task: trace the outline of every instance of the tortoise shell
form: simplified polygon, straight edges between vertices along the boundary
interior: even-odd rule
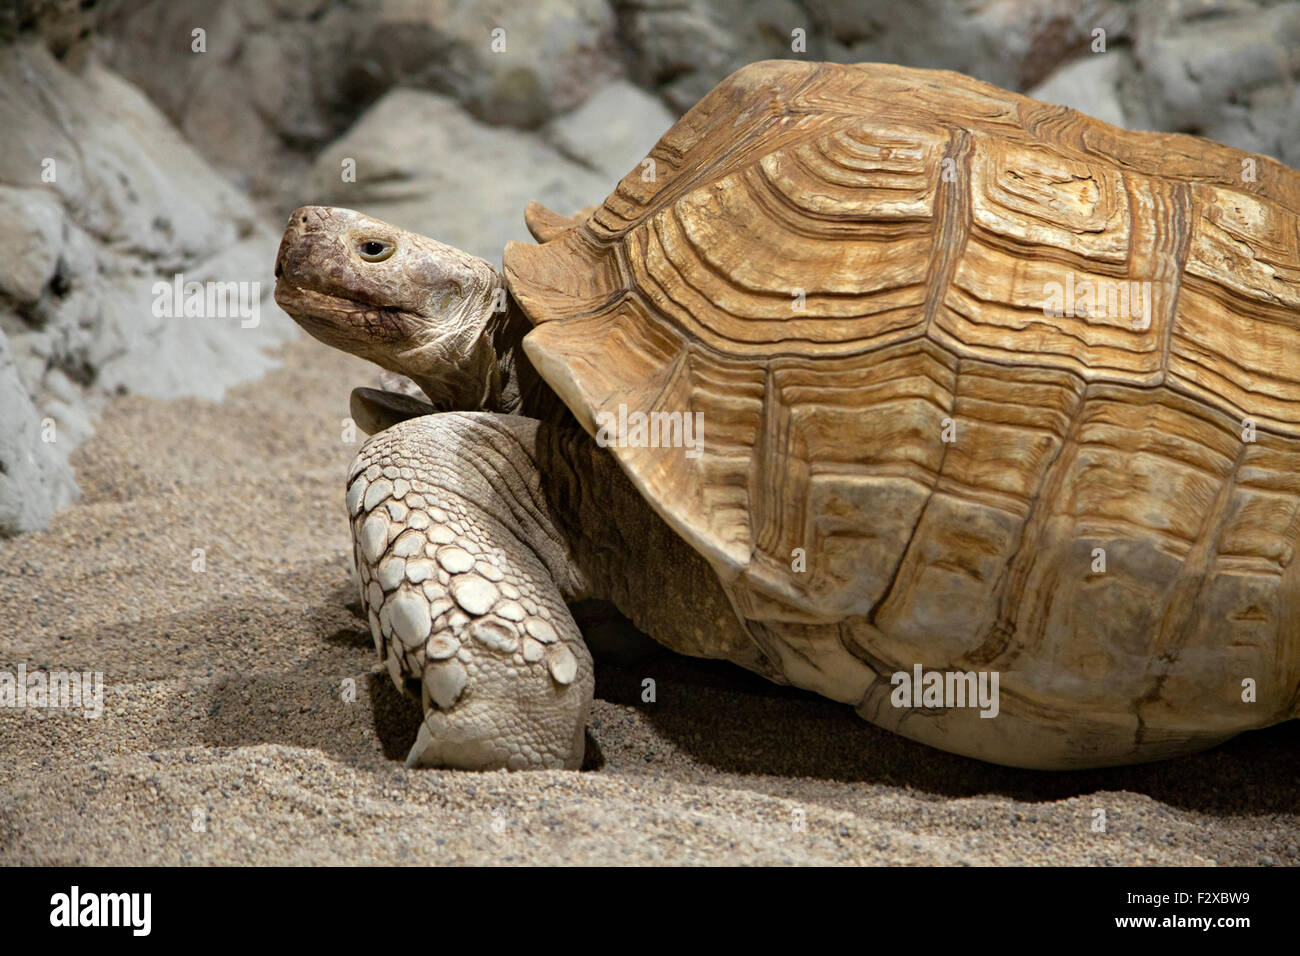
[[[534,324],[524,346],[541,373],[593,435],[602,412],[701,412],[705,432],[698,457],[634,443],[609,448],[661,516],[713,564],[745,620],[769,635],[791,681],[861,705],[882,670],[918,661],[1009,670],[1024,712],[1066,704],[1149,733],[1179,689],[1211,698],[1193,719],[1207,736],[1240,724],[1240,675],[1255,680],[1277,719],[1294,709],[1300,680],[1300,567],[1293,560],[1300,524],[1300,173],[1267,159],[1185,135],[1131,132],[952,73],[887,66],[765,61],[737,71],[681,119],[589,218],[540,245],[510,243],[503,259],[512,294]],[[834,652],[796,638],[820,624],[844,628]]]

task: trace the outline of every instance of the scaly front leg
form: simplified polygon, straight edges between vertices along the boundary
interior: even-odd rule
[[[349,472],[347,498],[363,599],[375,643],[399,689],[420,695],[425,716],[406,766],[444,766],[471,769],[578,768],[583,758],[585,725],[593,693],[592,659],[564,600],[583,590],[562,533],[554,526],[536,466],[536,442],[554,440],[554,428],[529,419],[485,413],[446,413],[410,419],[379,433],[365,444]]]

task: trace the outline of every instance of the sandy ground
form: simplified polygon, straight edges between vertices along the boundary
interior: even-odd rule
[[[103,718],[62,711],[0,710],[0,863],[536,863],[1297,864],[1300,853],[1300,721],[1247,735],[1203,755],[1144,767],[1066,774],[1015,771],[941,753],[869,726],[840,704],[770,685],[731,666],[656,654],[635,663],[599,663],[586,772],[476,774],[402,769],[419,717],[417,704],[399,696],[374,653],[350,577],[342,480],[355,446],[340,439],[349,387],[372,380],[370,367],[304,339],[283,350],[284,368],[216,403],[122,398],[110,404],[93,439],[73,457],[85,496],[47,531],[0,544],[0,671],[39,667],[104,672]],[[657,703],[640,702],[641,679],[657,679]],[[345,703],[340,688],[354,679],[357,699]],[[205,571],[191,570],[195,548],[204,550]],[[1106,832],[1092,831],[1097,809],[1105,810]]]

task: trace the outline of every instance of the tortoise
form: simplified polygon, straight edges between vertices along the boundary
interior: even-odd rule
[[[486,261],[349,210],[307,207],[293,213],[278,254],[276,301],[315,337],[413,379],[428,401],[366,388],[352,392],[353,417],[372,434],[348,471],[346,497],[362,600],[375,643],[398,686],[421,698],[425,715],[407,765],[514,769],[580,766],[594,663],[567,605],[586,597],[606,598],[655,640],[680,653],[723,660],[853,706],[867,720],[927,745],[999,764],[1050,770],[1115,765],[1183,755],[1298,715],[1300,673],[1300,174],[1272,160],[1185,135],[1132,132],[953,73],[890,66],[764,61],[739,69],[689,111],[600,205],[570,218],[530,203],[524,217],[537,243],[508,243],[501,273]]]

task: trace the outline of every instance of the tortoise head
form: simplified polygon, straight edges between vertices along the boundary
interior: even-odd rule
[[[493,333],[504,322],[505,284],[500,274],[486,261],[429,238],[346,209],[310,206],[293,211],[277,254],[275,300],[306,331],[319,340],[413,379],[440,408],[469,410],[490,407],[500,382]]]

